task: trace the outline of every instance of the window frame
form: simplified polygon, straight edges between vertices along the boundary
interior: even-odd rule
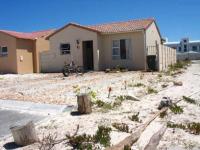
[[[131,39],[126,38],[128,39],[125,38],[123,39],[112,40],[112,59],[115,60],[127,60],[128,58],[129,49],[130,45],[129,46],[130,42],[129,44],[130,40]],[[121,53],[121,40],[124,40],[125,42],[126,56],[126,58],[122,58]],[[114,49],[118,49],[118,55],[114,55]],[[114,41],[117,41],[119,45],[118,46],[114,46]]]
[[[60,43],[60,54],[63,55],[67,55],[71,54],[71,47],[70,43]],[[64,44],[69,45],[69,49],[64,49],[63,50],[62,45],[66,45]]]
[[[6,46],[0,46],[0,55],[1,57],[5,57],[8,56],[8,47]],[[3,48],[6,48],[7,52],[3,52]]]

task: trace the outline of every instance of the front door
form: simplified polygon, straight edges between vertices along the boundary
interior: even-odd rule
[[[94,69],[93,60],[93,41],[83,41],[83,63],[84,70],[89,71],[87,70],[92,70]]]

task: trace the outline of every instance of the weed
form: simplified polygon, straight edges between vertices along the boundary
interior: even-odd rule
[[[111,128],[109,127],[99,126],[97,131],[96,132],[94,136],[83,134],[81,135],[67,136],[67,139],[69,139],[69,142],[68,142],[74,149],[78,149],[83,150],[83,149],[92,150],[94,145],[95,144],[99,143],[105,147],[110,146],[110,140],[111,140],[110,136]]]
[[[5,78],[0,78],[0,80],[3,80]]]
[[[130,133],[129,132],[129,126],[127,124],[123,123],[113,123],[112,126],[122,132]]]
[[[94,138],[94,142],[97,143],[99,143],[105,147],[110,146],[110,140],[111,140],[110,136],[111,128],[109,127],[99,126],[97,131],[93,138]]]
[[[76,86],[73,86],[74,90],[74,93],[79,94],[80,94],[80,87],[78,85],[74,85]]]
[[[150,94],[154,93],[158,93],[158,91],[157,90],[152,88],[153,87],[148,87],[147,89],[147,93]]]
[[[163,87],[161,88],[165,88],[169,85],[167,84],[162,84],[161,86]]]
[[[189,103],[194,104],[198,104],[195,102],[197,101],[193,99],[185,96],[183,96],[183,100]]]
[[[142,122],[140,121],[138,115],[139,117],[139,111],[138,113],[133,115],[130,117],[128,118],[132,121],[139,122]]]
[[[188,60],[184,61],[179,61],[173,65],[170,65],[169,67],[169,71],[176,71],[183,68],[187,67],[191,62]]]
[[[174,114],[179,114],[183,113],[183,109],[179,106],[178,106],[175,104],[171,106],[170,109]]]
[[[142,83],[138,83],[133,86],[135,87],[142,87],[146,86]]]
[[[167,125],[167,127],[172,128],[179,128],[184,130],[187,131],[192,134],[199,135],[200,133],[200,123],[193,122],[184,124],[179,124],[168,122]]]
[[[97,93],[95,91],[91,91],[87,94],[90,94],[88,95],[92,97],[90,98],[96,99]]]
[[[165,112],[160,113],[160,118],[164,118],[167,114],[167,111],[163,111]]]

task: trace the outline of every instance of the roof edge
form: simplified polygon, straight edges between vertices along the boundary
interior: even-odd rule
[[[74,23],[69,23],[67,24],[54,32],[46,37],[47,40],[51,39],[49,38],[51,37],[58,33],[59,32],[70,26],[74,26],[80,28],[94,32],[101,33],[97,30],[93,29],[89,28],[89,27]]]

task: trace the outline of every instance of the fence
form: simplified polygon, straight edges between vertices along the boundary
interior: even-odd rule
[[[162,45],[158,45],[156,46],[148,46],[147,49],[147,55],[154,55],[156,56],[157,68],[159,71],[163,71],[167,70],[169,65],[175,64],[177,59],[176,58],[176,50],[166,46]]]
[[[181,53],[177,53],[177,60],[181,60],[179,61],[184,60],[200,60],[200,53],[198,52],[194,52],[190,51],[190,52]]]

